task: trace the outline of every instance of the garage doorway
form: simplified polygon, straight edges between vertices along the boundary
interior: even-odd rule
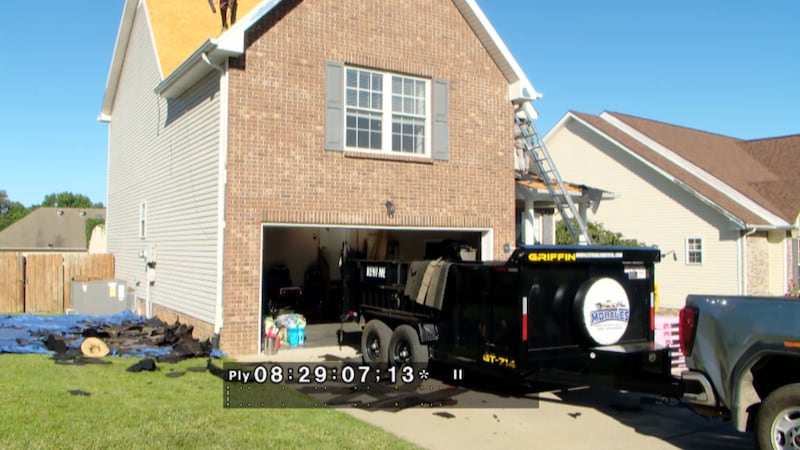
[[[339,263],[343,247],[347,245],[350,256],[371,259],[410,260],[433,259],[455,250],[464,260],[481,261],[485,255],[492,255],[492,230],[359,228],[263,224],[262,229],[261,256],[261,289],[260,293],[262,318],[289,304],[305,315],[309,322],[338,322],[342,309],[341,275]]]

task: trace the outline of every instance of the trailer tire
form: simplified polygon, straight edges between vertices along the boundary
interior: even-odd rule
[[[404,324],[397,327],[392,334],[389,346],[389,363],[399,366],[410,364],[427,365],[429,357],[428,346],[421,343],[417,332],[413,327]]]
[[[756,435],[758,447],[762,449],[781,448],[797,448],[800,444],[800,402],[800,384],[790,384],[777,389],[768,395],[760,406],[756,418]]]
[[[361,349],[363,362],[370,365],[385,364],[389,361],[389,349],[392,332],[391,328],[383,322],[374,318],[366,324],[362,332],[361,339]]]

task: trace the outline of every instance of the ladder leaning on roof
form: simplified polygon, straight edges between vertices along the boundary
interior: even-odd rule
[[[515,112],[515,133],[517,140],[522,142],[527,152],[534,163],[538,173],[548,190],[549,194],[565,223],[575,243],[584,244],[590,244],[591,240],[584,220],[579,214],[575,205],[568,193],[551,157],[535,125],[531,114],[528,109],[532,107],[529,99],[522,99],[514,102]],[[579,229],[575,228],[576,223]]]

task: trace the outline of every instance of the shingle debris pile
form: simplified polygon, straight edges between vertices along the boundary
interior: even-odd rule
[[[81,343],[88,338],[98,338],[107,345],[111,356],[148,357],[164,362],[176,362],[183,359],[197,357],[221,357],[222,353],[213,349],[209,340],[200,341],[192,336],[193,326],[179,323],[167,324],[156,318],[148,319],[128,311],[108,316],[63,315],[59,316],[45,316],[29,314],[0,316],[0,353],[30,353],[53,354],[57,361],[73,360],[81,355]]]

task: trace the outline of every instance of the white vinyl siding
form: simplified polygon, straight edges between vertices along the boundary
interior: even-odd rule
[[[677,262],[671,256],[663,259],[655,268],[661,303],[661,307],[675,309],[682,307],[689,293],[709,292],[734,295],[738,293],[740,285],[737,262],[738,232],[732,229],[728,219],[640,162],[625,154],[614,145],[576,122],[571,122],[559,132],[548,136],[546,144],[562,177],[566,180],[606,190],[616,194],[618,198],[602,202],[596,214],[589,214],[588,220],[603,223],[606,228],[651,245],[659,246],[663,254],[675,250]],[[686,265],[685,238],[690,235],[703,238],[703,265]]]
[[[139,239],[146,239],[146,202],[141,202],[139,206]]]
[[[180,98],[168,102],[154,93],[153,89],[161,80],[150,35],[140,6],[135,20],[109,128],[108,219],[108,250],[116,255],[116,276],[137,285],[137,297],[143,299],[147,296],[145,265],[139,253],[152,246],[158,247],[158,263],[150,293],[153,303],[214,324],[217,276],[219,139],[219,80],[216,74],[204,80]],[[140,203],[146,198],[144,239],[140,239]]]

